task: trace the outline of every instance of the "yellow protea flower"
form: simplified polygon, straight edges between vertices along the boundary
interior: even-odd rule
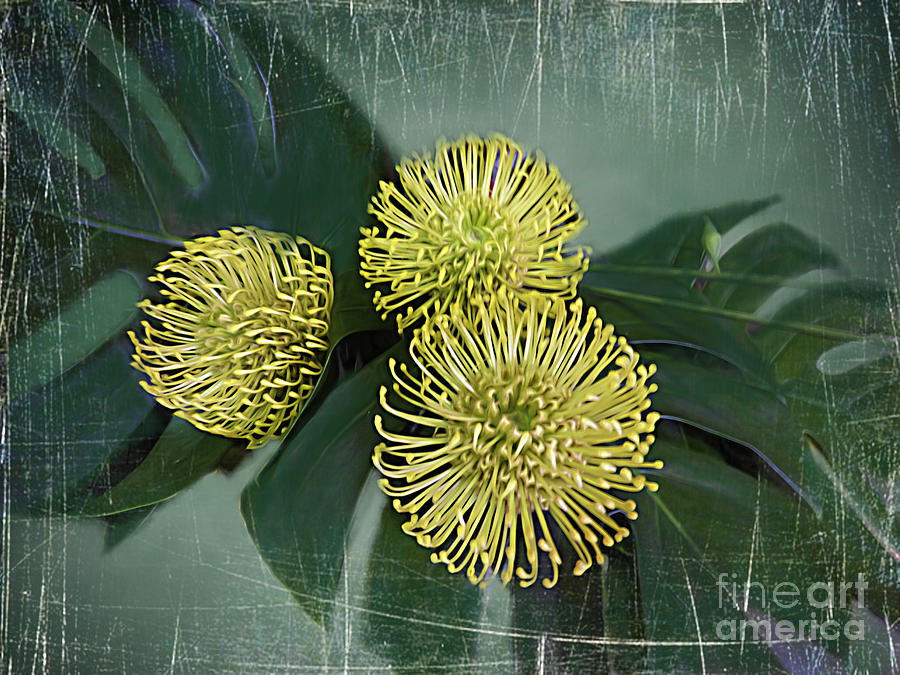
[[[520,301],[502,292],[470,313],[455,305],[416,330],[409,349],[414,369],[390,360],[394,392],[410,406],[406,410],[388,403],[386,386],[381,389],[380,400],[389,417],[375,419],[376,428],[386,441],[375,448],[373,462],[384,477],[379,484],[398,512],[411,514],[403,529],[425,547],[438,549],[430,558],[445,565],[454,573],[464,569],[473,585],[482,582],[490,570],[508,584],[514,573],[523,587],[536,581],[541,551],[553,570],[542,581],[546,588],[556,584],[561,557],[552,537],[549,521],[554,521],[579,556],[573,570],[577,576],[604,558],[599,544],[609,547],[629,533],[613,516],[618,512],[630,520],[637,517],[635,502],[617,494],[659,487],[633,469],[660,469],[662,461],[645,462],[659,414],[647,411],[656,385],[646,382],[656,367],[641,365],[634,350],[579,299],[568,305],[533,294]],[[403,424],[411,423],[422,432],[407,436]]]
[[[327,348],[333,293],[329,254],[302,238],[246,227],[236,227],[187,242],[184,251],[176,251],[156,267],[157,274],[148,279],[162,285],[160,293],[171,301],[160,305],[144,299],[139,305],[154,322],[142,321],[143,341],[129,331],[135,349],[133,366],[150,378],[140,384],[161,403],[198,428],[216,434],[248,440],[250,449],[284,433],[310,394],[322,370]]]
[[[384,227],[361,228],[360,267],[368,288],[375,284],[386,286],[375,291],[374,303],[385,318],[395,310],[400,331],[428,313],[439,302],[445,307],[458,303],[468,304],[503,288],[522,298],[535,291],[571,299],[589,262],[586,250],[564,246],[585,224],[566,183],[538,151],[530,153],[506,137],[497,135],[486,139],[470,136],[453,142],[439,141],[433,157],[406,159],[397,168],[400,186],[382,181],[368,209]]]

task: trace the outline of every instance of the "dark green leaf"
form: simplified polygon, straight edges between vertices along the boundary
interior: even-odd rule
[[[391,165],[370,125],[304,46],[282,32],[272,34],[262,16],[235,5],[225,10],[179,3],[164,8],[115,4],[89,14],[59,1],[44,7],[26,8],[14,15],[12,50],[47,62],[16,74],[22,106],[33,106],[50,80],[70,92],[67,110],[78,113],[80,128],[108,169],[102,181],[76,180],[70,193],[55,194],[47,203],[28,197],[42,194],[44,148],[22,137],[13,146],[24,169],[12,185],[11,199],[77,222],[133,236],[168,236],[168,232],[189,238],[240,222],[301,235],[332,253],[335,276],[356,268],[359,227],[367,221],[366,204],[380,174]],[[36,53],[32,42],[24,37],[35,24],[72,26],[60,34],[50,54]],[[121,25],[142,25],[149,12],[160,31],[130,33],[127,43],[113,36]],[[157,40],[158,34],[179,36],[177,40]]]
[[[603,567],[601,579],[603,590],[601,603],[603,619],[603,635],[609,643],[608,660],[611,672],[642,672],[648,670],[647,654],[643,644],[645,638],[639,582],[640,577],[634,536],[629,536],[609,551],[607,563]]]
[[[645,351],[642,356],[646,362],[656,363],[658,369],[652,380],[658,385],[658,391],[652,395],[653,408],[663,415],[715,434],[744,446],[747,453],[753,453],[797,492],[801,492],[802,475],[799,450],[803,441],[802,429],[793,418],[790,408],[771,391],[757,387],[734,372],[712,370],[707,366],[657,352]]]
[[[387,359],[404,349],[398,345],[335,387],[297,433],[286,441],[277,455],[243,492],[242,511],[246,524],[264,559],[276,577],[289,588],[306,611],[320,623],[327,622],[334,609],[334,599],[343,563],[344,547],[358,496],[371,467],[371,452],[378,441],[372,420],[375,412],[379,386],[388,379]]]
[[[858,337],[871,336],[893,336],[896,332],[896,320],[891,314],[892,292],[877,283],[849,279],[826,284],[806,292],[786,304],[775,312],[773,318],[779,321],[800,322],[811,325],[827,325],[856,333]],[[816,362],[821,354],[839,343],[825,337],[789,330],[777,325],[768,325],[761,328],[754,338],[765,359],[772,363],[778,380],[784,380],[814,372]]]
[[[751,275],[797,277],[817,268],[837,268],[840,264],[836,256],[796,228],[786,223],[775,223],[757,229],[736,243],[721,259],[719,263],[721,272],[737,272]],[[735,282],[719,282],[712,279],[704,289],[704,293],[714,305],[753,313],[773,290],[772,285]]]
[[[857,607],[854,616],[863,625],[863,639],[856,641],[849,645],[849,653],[846,658],[847,670],[852,672],[881,673],[891,672],[892,668],[896,669],[897,655],[900,651],[900,631],[894,623],[893,627],[884,617],[894,615],[887,605],[878,608],[879,612],[874,612],[864,607]]]
[[[101,312],[90,306],[93,289],[80,298],[81,289],[107,274],[111,260],[143,277],[181,239],[243,222],[304,236],[331,253],[335,280],[333,339],[383,326],[356,271],[359,226],[365,222],[368,198],[386,161],[378,137],[344,92],[328,78],[318,60],[293,38],[271,32],[263,17],[239,8],[200,8],[188,2],[146,7],[119,3],[86,10],[58,1],[46,5],[24,6],[10,16],[8,49],[15,55],[15,109],[28,117],[28,125],[14,125],[10,160],[19,168],[9,186],[10,203],[28,211],[37,231],[26,254],[37,264],[61,270],[55,278],[39,276],[32,295],[71,300],[75,318],[96,330],[64,332],[65,344],[15,346],[10,356],[11,370],[32,368],[44,379],[77,364],[100,343],[82,348],[82,342],[118,335],[130,317],[141,292],[127,302],[131,314],[119,324],[106,326],[97,317],[110,317],[117,304],[105,302]],[[172,469],[178,452],[186,462],[199,459],[192,442],[178,442],[151,456],[133,478],[120,483],[108,508],[130,508],[149,499],[163,498],[187,484],[205,461],[184,474],[155,481],[152,474]],[[136,420],[109,461],[129,447],[128,461],[107,462],[93,489],[117,483],[121,466],[135,466],[135,445],[155,440],[136,438],[148,409],[141,407],[118,415],[123,421]],[[94,378],[97,394],[136,383],[137,373],[112,369]],[[48,117],[44,91],[67,91],[65,117]],[[12,371],[13,388],[29,389],[41,382]],[[145,25],[149,17],[161,30],[129,32],[123,40],[120,27]],[[149,400],[138,387],[120,403]],[[76,161],[95,177],[103,167],[101,179],[72,172]],[[36,49],[32,33],[37,29],[48,49]],[[336,378],[325,377],[315,396],[334,385]],[[44,184],[51,175],[63,189],[46,190]],[[82,224],[99,229],[94,237],[83,236]],[[54,310],[40,306],[36,314],[38,320]],[[42,328],[30,338],[32,342],[51,333]],[[59,258],[58,250],[79,258],[70,262]],[[51,402],[33,399],[34,406],[48,408]],[[33,411],[15,410],[12,417],[29,416]],[[40,442],[29,420],[31,443]],[[56,145],[62,156],[46,150]],[[61,326],[59,317],[45,324]]]
[[[375,526],[368,555],[358,563],[362,570],[363,639],[367,647],[386,657],[390,664],[405,664],[426,670],[442,664],[463,663],[475,653],[478,641],[483,591],[469,582],[463,574],[450,575],[445,566],[430,563],[430,552],[401,530],[405,517],[395,512],[386,496],[379,495],[381,514]],[[492,659],[507,658],[507,654],[494,654]]]
[[[96,21],[96,16],[87,13],[65,2],[55,2],[48,5],[53,13],[74,27],[88,48],[105,68],[116,78],[124,93],[130,98],[137,109],[148,117],[160,138],[173,168],[188,188],[195,190],[199,188],[203,179],[202,171],[188,137],[137,58],[104,27]]]
[[[532,671],[567,672],[589,670],[609,670],[615,667],[624,668],[626,663],[636,668],[640,662],[640,651],[598,645],[598,638],[605,638],[611,645],[626,644],[640,634],[641,628],[633,575],[635,562],[631,542],[627,539],[610,551],[604,566],[594,565],[581,576],[574,575],[571,565],[576,556],[565,537],[554,525],[554,537],[563,559],[557,583],[552,589],[546,589],[538,582],[527,588],[521,588],[512,581],[508,589],[513,601],[512,628],[539,636],[537,644],[523,640],[516,641],[516,661],[519,671]]]
[[[233,72],[233,76],[228,78],[242,98],[246,101],[258,141],[259,159],[268,178],[272,178],[277,168],[277,153],[275,145],[275,122],[272,112],[272,103],[268,89],[268,84],[262,75],[260,67],[243,44],[228,27],[227,21],[216,23],[217,31],[208,25],[207,31],[213,35],[218,34],[218,44],[227,55],[229,71]],[[198,16],[203,17],[198,8]]]
[[[87,502],[82,510],[83,515],[107,515],[147,506],[168,499],[195,482],[215,468],[223,456],[236,441],[200,431],[187,421],[173,417],[151,451],[139,466],[105,494],[98,495]]]
[[[651,670],[662,671],[683,668],[691,671],[758,670],[803,670],[802,663],[836,663],[836,658],[794,633],[795,642],[778,645],[754,638],[755,624],[743,627],[741,621],[787,621],[798,631],[800,622],[816,615],[820,622],[833,617],[843,626],[850,617],[852,596],[837,597],[828,610],[810,606],[805,594],[812,583],[835,581],[840,571],[830,542],[816,535],[819,528],[814,512],[801,501],[760,479],[741,473],[685,436],[680,440],[662,429],[653,451],[666,460],[666,468],[658,474],[659,492],[640,501],[640,516],[634,524],[643,604]],[[799,592],[799,603],[775,602],[773,592],[779,583],[794,584]]]
[[[802,458],[809,492],[822,507],[822,524],[836,535],[838,549],[843,566],[854,576],[861,573],[868,580],[873,591],[878,594],[875,604],[867,605],[875,608],[887,599],[890,606],[900,606],[900,569],[897,565],[900,561],[900,535],[884,526],[894,519],[876,518],[866,501],[855,494],[842,475],[838,473],[830,460],[825,455],[823,449],[814,438],[808,436]],[[858,469],[856,462],[852,468]]]
[[[125,541],[143,525],[157,509],[159,502],[149,506],[112,515],[105,518],[106,529],[104,539],[104,552],[109,552]]]
[[[10,408],[8,432],[10,479],[14,501],[33,509],[55,512],[79,510],[86,496],[77,489],[84,488],[117,455],[126,451],[135,440],[133,435],[153,409],[155,403],[138,385],[139,375],[129,364],[130,352],[127,344],[112,344],[64,374],[19,400]]]
[[[330,332],[330,338],[335,344],[349,334],[356,332],[382,330],[391,330],[395,329],[395,324],[384,321],[375,310],[371,291],[365,288],[358,270],[354,269],[337,275],[334,280],[334,305],[332,315],[332,324]]]
[[[36,131],[47,145],[56,149],[65,159],[75,162],[95,180],[101,178],[106,172],[106,167],[102,159],[88,140],[59,120],[54,113],[45,106],[39,105],[36,101],[32,101],[30,106],[25,105],[21,93],[13,89],[8,91],[6,101],[7,109],[14,113],[30,127]]]
[[[754,201],[733,203],[720,207],[687,214],[680,214],[664,220],[633,241],[614,251],[597,256],[597,262],[609,261],[615,263],[634,265],[658,265],[700,269],[704,254],[703,235],[708,223],[712,224],[720,234],[724,234],[743,220],[767,208],[778,201],[778,196]]]
[[[607,273],[600,264],[587,273],[581,286],[581,294],[587,302],[595,306],[603,319],[614,324],[619,332],[635,343],[646,342],[673,343],[707,352],[731,363],[761,382],[769,380],[769,371],[746,333],[746,323],[702,311],[713,309],[700,292],[692,290],[687,283],[670,283],[647,276]],[[643,300],[611,294],[609,291],[621,290],[629,294],[638,294],[650,300]],[[678,306],[678,302],[701,311],[696,311]]]

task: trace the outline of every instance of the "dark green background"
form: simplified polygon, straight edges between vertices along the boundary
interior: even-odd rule
[[[784,201],[726,236],[726,246],[756,224],[784,219],[837,251],[858,274],[900,286],[898,174],[900,146],[897,67],[900,11],[879,1],[703,3],[609,2],[588,6],[539,0],[535,3],[400,3],[394,2],[252,3],[255,16],[265,24],[272,55],[300,40],[366,117],[363,148],[381,138],[393,158],[428,149],[437,137],[502,131],[529,147],[539,146],[569,182],[589,222],[581,240],[599,252],[617,246],[672,213],[779,193]],[[338,630],[329,635],[309,619],[262,562],[240,518],[239,494],[273,452],[257,451],[232,474],[214,473],[160,508],[132,535],[105,553],[106,526],[100,521],[3,514],[0,643],[12,670],[273,671],[310,668],[375,669],[388,662],[372,652],[371,612],[361,601],[372,547],[389,567],[392,553],[372,536],[356,536],[346,553],[342,600],[333,609]],[[4,337],[53,312],[68,290],[49,283],[92,265],[80,256],[78,226],[61,226],[57,247],[73,255],[53,257],[49,267],[29,255],[29,238],[37,236],[26,209],[4,203],[1,213],[3,280],[0,292]],[[499,628],[506,596],[491,594],[478,630],[448,621],[447,633],[469,632],[468,653],[450,669],[509,670],[514,662],[496,656],[529,651],[536,664],[566,638],[520,639]],[[178,23],[163,8],[138,25],[118,26],[117,37],[184,45]],[[67,81],[47,77],[41,95],[48,108],[73,115]],[[589,667],[600,647],[625,654],[640,645],[595,644],[576,637],[571,668]],[[301,107],[275,110],[301,127],[306,115],[343,104],[340,96],[325,94]],[[40,82],[40,63],[25,64],[15,50],[0,54],[5,78],[27,71]],[[237,34],[243,29],[243,3],[227,3],[221,13]],[[5,149],[2,169],[4,186],[26,169]],[[47,180],[51,190],[69,193],[75,181],[64,171]],[[268,70],[273,90],[308,86]],[[358,513],[384,498],[368,483]],[[403,667],[434,661],[433,654],[410,651]],[[2,130],[13,130],[22,120],[3,108]],[[356,520],[355,532],[375,534],[378,524]],[[34,34],[52,39],[56,25],[35,25]],[[12,486],[4,472],[3,503],[8,508]],[[330,204],[310,204],[310,217],[319,217]],[[330,167],[326,180],[342,181],[340,167]],[[694,646],[661,646],[657,650],[693,650]],[[66,437],[59,437],[57,452],[66,453]],[[324,179],[301,174],[300,184]],[[0,40],[13,40],[5,23]],[[406,623],[414,636],[416,617]],[[3,409],[4,428],[13,422]]]

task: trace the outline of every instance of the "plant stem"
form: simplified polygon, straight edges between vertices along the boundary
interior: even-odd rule
[[[108,232],[163,244],[167,244],[177,247],[182,247],[186,239],[170,234],[162,234],[109,222],[76,217],[61,213],[37,208],[12,200],[7,200],[8,204],[32,211],[37,212],[66,221]]]
[[[786,277],[770,275],[759,275],[736,272],[704,271],[693,269],[670,267],[640,266],[597,263],[591,265],[590,271],[599,273],[608,272],[613,272],[617,274],[626,274],[686,278],[694,279],[696,278],[725,281],[743,281],[754,284],[806,288],[813,285],[795,281],[790,277]]]
[[[587,290],[604,296],[629,300],[691,311],[698,313],[717,316],[732,320],[762,325],[768,325],[811,335],[824,337],[837,340],[856,340],[862,336],[852,332],[834,328],[813,325],[800,322],[784,321],[760,317],[750,313],[687,302],[666,298],[635,293],[602,287],[588,286]]]

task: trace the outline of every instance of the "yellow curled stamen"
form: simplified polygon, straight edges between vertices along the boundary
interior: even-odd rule
[[[407,158],[397,168],[400,185],[382,182],[368,209],[382,225],[361,228],[360,270],[368,288],[377,285],[374,299],[377,310],[385,316],[395,311],[399,330],[417,321],[455,303],[471,304],[501,288],[522,297],[534,292],[571,299],[588,264],[588,250],[565,246],[584,226],[584,220],[557,168],[547,162],[540,152],[529,152],[501,134],[485,138],[469,136],[453,142],[439,141],[434,156]]]
[[[139,305],[151,320],[142,322],[143,335],[129,334],[135,348],[133,366],[149,377],[140,384],[161,403],[198,428],[215,434],[249,440],[248,448],[255,448],[286,431],[315,386],[326,356],[333,294],[329,255],[302,238],[246,227],[236,227],[187,242],[184,251],[177,251],[156,267],[158,274],[149,279],[162,285],[160,292],[169,302],[160,305],[144,299]]]
[[[386,432],[379,415],[375,426],[385,441],[375,449],[374,464],[385,477],[380,484],[399,512],[411,514],[403,529],[425,547],[437,549],[431,558],[479,585],[490,574],[528,586],[537,581],[540,556],[544,556],[551,572],[541,583],[548,588],[556,583],[562,559],[551,532],[562,532],[574,550],[573,574],[580,575],[605,559],[600,546],[609,547],[629,534],[623,522],[637,517],[637,504],[626,495],[658,487],[641,472],[662,468],[662,461],[646,459],[659,415],[649,411],[654,366],[641,364],[635,351],[596,316],[596,310],[533,293],[524,297],[500,290],[474,309],[456,302],[414,332],[409,354],[418,371],[391,362],[395,387],[383,389],[380,398],[386,414],[408,424],[409,435]],[[388,401],[391,390],[401,398],[404,409]]]

